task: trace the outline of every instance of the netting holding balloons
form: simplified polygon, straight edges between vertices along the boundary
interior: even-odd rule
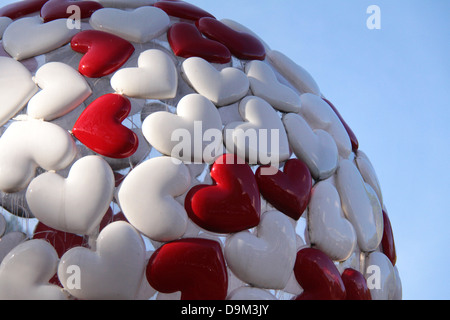
[[[0,299],[272,300],[283,299],[369,300],[401,299],[402,293],[392,230],[377,175],[368,157],[361,151],[357,138],[330,100],[326,98],[311,75],[283,53],[276,51],[245,26],[228,19],[218,20],[211,14],[187,2],[175,0],[100,0],[96,1],[30,0],[13,3],[0,9],[0,185],[2,214],[0,220]]]

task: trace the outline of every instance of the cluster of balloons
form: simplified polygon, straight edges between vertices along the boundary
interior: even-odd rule
[[[13,215],[34,223],[28,235],[7,231],[7,222],[0,214],[0,299],[182,299],[215,300],[336,299],[340,300],[401,299],[401,284],[397,269],[393,234],[377,175],[368,157],[361,151],[357,138],[333,104],[323,94],[311,75],[287,56],[271,48],[247,27],[228,19],[218,20],[211,14],[187,2],[176,0],[24,0],[0,8],[0,190],[4,215]]]

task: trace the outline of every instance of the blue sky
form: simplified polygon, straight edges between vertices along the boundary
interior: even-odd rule
[[[309,71],[317,81],[324,95],[334,103],[358,137],[362,150],[369,156],[377,172],[394,230],[398,256],[398,266],[403,285],[404,299],[450,299],[449,276],[446,267],[450,262],[450,233],[448,229],[450,222],[447,198],[450,194],[449,137],[450,104],[447,96],[450,91],[450,24],[449,20],[450,0],[369,0],[226,0],[189,0],[194,4],[212,13],[218,18],[230,18],[248,27],[261,36],[271,47],[284,53]],[[367,9],[371,5],[378,5],[381,10],[381,30],[370,30],[366,27]],[[0,0],[0,6],[14,1]]]

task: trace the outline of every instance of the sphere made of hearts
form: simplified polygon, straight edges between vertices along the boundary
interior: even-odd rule
[[[15,215],[34,228],[27,235],[7,232],[6,222],[0,214],[0,299],[270,300],[285,299],[385,300],[402,298],[393,232],[376,173],[355,134],[309,72],[240,23],[227,19],[219,20],[212,14],[187,2],[175,0],[104,0],[90,1],[30,0],[16,2],[0,9],[0,190],[4,215]]]

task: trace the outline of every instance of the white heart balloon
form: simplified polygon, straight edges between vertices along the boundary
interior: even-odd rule
[[[4,125],[8,121],[23,108],[30,99],[39,89],[33,81],[31,73],[19,62],[11,58],[5,57],[0,57],[0,101],[1,105],[0,112],[0,125]]]
[[[0,17],[0,40],[2,39],[3,35],[3,34],[6,29],[13,21],[13,20],[8,17]]]
[[[145,6],[129,11],[111,8],[106,8],[95,11],[90,18],[90,24],[94,29],[111,33],[129,41],[140,43],[145,43],[164,34],[168,30],[170,22],[169,16],[162,10],[158,8],[149,6]]]
[[[178,74],[173,61],[167,54],[160,50],[156,49],[150,49],[140,54],[137,68],[125,68],[117,71],[111,79],[111,86],[116,92],[130,97],[144,99],[170,99],[176,97],[178,82]]]
[[[346,159],[349,157],[352,152],[352,146],[350,138],[343,124],[329,104],[325,102],[322,98],[310,93],[301,95],[301,101],[302,105],[300,113],[313,130],[320,129],[329,133],[334,139],[338,148],[340,156]]]
[[[34,178],[36,169],[40,167],[48,171],[58,171],[64,169],[71,164],[76,155],[77,151],[75,143],[70,134],[66,131],[56,125],[38,120],[30,120],[28,121],[17,121],[12,123],[0,139],[0,168],[0,188],[3,192],[12,193],[20,191],[26,188],[31,180]]]
[[[202,58],[197,57],[193,57],[184,61],[181,68],[182,74],[187,83],[199,93],[211,100],[216,106],[223,106],[231,104],[243,98],[248,93],[249,87],[249,80],[245,73],[236,68],[230,67],[225,68],[219,71],[211,64]]]
[[[40,17],[25,17],[17,20],[10,24],[3,34],[3,44],[5,51],[17,60],[22,60],[46,53],[58,48],[70,42],[72,38],[79,30],[77,29],[71,29],[67,27],[67,19],[59,19],[48,22],[44,24]]]
[[[62,231],[77,234],[88,235],[92,235],[98,227],[112,200],[115,186],[115,181],[113,172],[109,165],[100,156],[88,156],[79,160],[73,165],[66,180],[56,173],[50,172],[42,174],[33,180],[28,187],[26,196],[27,202],[33,214],[37,219],[50,227]]]
[[[63,116],[71,112],[86,100],[92,93],[92,91],[85,79],[80,75],[78,71],[63,63],[57,62],[51,62],[44,65],[37,71],[34,79],[36,83],[42,90],[31,99],[28,104],[27,112],[30,117],[37,119],[42,119],[46,121],[50,121]]]
[[[401,279],[399,273],[397,266],[394,267],[396,282],[396,286],[395,293],[393,297],[393,300],[402,300],[403,295],[403,291]]]
[[[301,106],[300,96],[293,90],[287,86],[280,83],[271,67],[265,62],[255,60],[248,63],[245,68],[250,84],[251,89],[254,95],[259,97],[265,100],[278,110],[285,112],[299,113]]]
[[[338,165],[338,150],[334,140],[326,131],[320,130],[312,130],[308,124],[300,115],[291,113],[283,116],[283,122],[287,132],[290,144],[296,156],[306,164],[315,180],[325,180],[334,174]]]
[[[310,74],[310,73],[293,61],[288,57],[282,53],[273,49],[272,51],[267,52],[267,57],[270,62],[283,77],[290,82],[292,86],[302,94],[305,93],[311,93],[320,96],[320,89],[313,77]]]
[[[381,205],[377,197],[375,192],[369,185],[365,183],[360,173],[354,164],[348,160],[342,160],[337,171],[336,178],[336,186],[342,201],[342,207],[348,220],[352,223],[358,238],[358,245],[363,252],[371,252],[378,248],[383,236],[383,217]]]
[[[80,247],[71,249],[62,256],[58,269],[58,276],[65,289],[72,295],[79,299],[88,300],[129,300],[135,298],[141,286],[144,273],[146,258],[145,245],[139,233],[128,223],[120,221],[110,224],[104,228],[97,239],[95,251]],[[77,284],[72,278],[77,275],[73,270],[79,271]]]
[[[326,181],[321,181],[314,186],[308,212],[308,225],[310,242],[315,247],[328,255],[333,261],[345,261],[350,257],[356,247],[357,241],[355,230],[349,221],[345,219],[344,215],[341,208],[341,201],[338,193],[335,187],[330,183]]]
[[[356,164],[365,182],[371,186],[375,191],[382,206],[383,204],[383,197],[382,192],[378,178],[375,170],[370,160],[364,152],[358,149],[356,156]]]
[[[67,298],[62,289],[55,285],[49,284],[50,279],[55,275],[58,264],[58,256],[54,248],[48,242],[41,240],[31,240],[21,244],[14,249],[4,258],[0,268],[0,300],[66,300]]]
[[[225,127],[225,144],[228,151],[237,155],[251,164],[262,164],[264,165],[272,163],[275,167],[277,162],[280,163],[290,158],[290,154],[289,144],[286,132],[282,122],[276,111],[264,100],[258,97],[250,96],[243,99],[239,105],[239,111],[243,121],[234,122],[229,124]]]
[[[365,277],[373,300],[394,300],[397,295],[397,282],[395,270],[390,261],[383,253],[377,252],[373,252],[366,259]]]
[[[10,232],[0,238],[0,264],[6,256],[10,252],[16,247],[20,244],[25,241],[27,237],[24,233],[20,232]]]
[[[286,285],[292,273],[294,267],[296,256],[296,234],[293,226],[290,220],[282,213],[276,211],[272,211],[265,214],[262,219],[260,224],[257,228],[257,234],[254,235],[247,231],[236,234],[227,239],[225,247],[225,257],[229,267],[237,277],[255,287],[266,289],[283,289]]]
[[[177,109],[177,115],[167,112],[157,112],[152,114],[145,119],[142,126],[143,133],[148,142],[156,149],[163,154],[174,157],[187,162],[202,162],[213,163],[217,157],[223,153],[222,125],[222,121],[218,111],[211,101],[199,94],[191,94],[182,98],[178,104]]]
[[[123,212],[130,223],[138,230],[152,240],[162,242],[172,241],[180,238],[185,233],[188,219],[187,214],[183,206],[178,203],[175,198],[187,192],[191,185],[191,177],[188,169],[181,161],[167,157],[161,157],[149,160],[138,166],[127,176],[122,184],[118,193],[118,199]]]

